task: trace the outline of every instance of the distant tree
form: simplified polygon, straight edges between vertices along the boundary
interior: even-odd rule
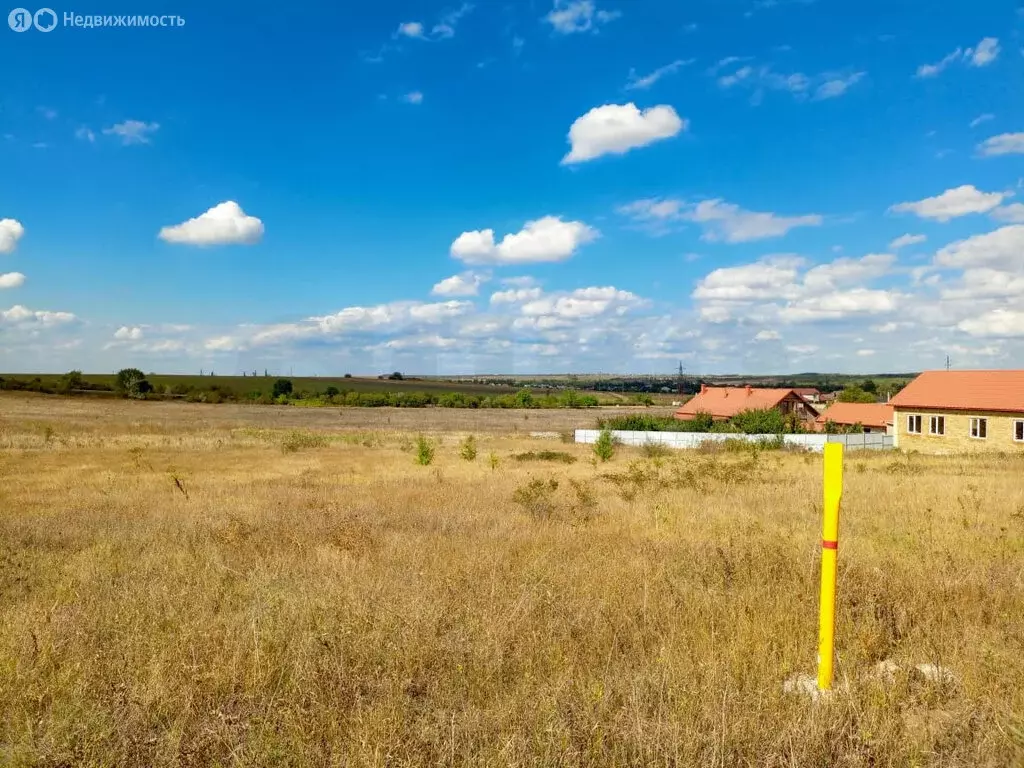
[[[352,378],[352,374],[348,373],[344,373],[344,378]]]
[[[877,394],[877,385],[873,379],[865,379],[863,383],[859,387],[865,391],[872,394]]]
[[[136,368],[121,369],[116,375],[115,380],[115,390],[125,397],[138,397],[153,389],[146,379],[142,371]]]
[[[82,389],[85,382],[81,371],[73,370],[65,374],[59,379],[57,387],[58,391],[63,394],[67,394],[74,390]]]
[[[281,396],[285,396],[290,395],[293,391],[293,385],[291,380],[287,379],[279,379],[274,382],[272,393],[275,399]]]
[[[839,393],[836,398],[838,402],[857,403],[872,403],[876,402],[876,397],[872,394],[857,386],[848,386]]]
[[[403,374],[399,371],[395,371],[386,377],[390,380],[403,380],[404,378]]]

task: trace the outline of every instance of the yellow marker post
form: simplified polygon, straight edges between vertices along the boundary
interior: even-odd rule
[[[822,559],[819,624],[818,685],[819,690],[828,690],[832,688],[834,660],[834,635],[837,571],[838,528],[843,482],[843,445],[839,443],[826,443],[824,447],[824,509],[822,533]]]

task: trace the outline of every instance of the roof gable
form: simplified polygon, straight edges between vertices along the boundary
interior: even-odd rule
[[[863,426],[878,427],[885,427],[894,421],[894,409],[891,404],[881,403],[854,403],[836,402],[816,418],[817,423],[823,424],[829,421],[841,425],[852,425],[859,424]]]
[[[1024,370],[952,371],[925,371],[912,381],[889,402],[900,409],[915,408],[1024,413]]]
[[[718,418],[729,418],[747,410],[771,409],[778,406],[790,396],[804,403],[813,415],[817,413],[806,400],[792,389],[759,388],[747,387],[705,387],[702,391],[676,411],[676,416],[682,418],[690,418],[700,413],[706,413]]]

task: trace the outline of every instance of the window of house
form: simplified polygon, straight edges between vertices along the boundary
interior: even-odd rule
[[[1018,420],[1014,422],[1014,440],[1017,441],[1024,442],[1024,420]]]
[[[971,418],[971,437],[978,439],[987,439],[987,418]]]
[[[944,416],[932,416],[930,419],[930,426],[929,433],[933,435],[944,435],[945,426],[944,423]]]
[[[922,415],[908,415],[907,432],[914,434],[920,434],[922,430]]]

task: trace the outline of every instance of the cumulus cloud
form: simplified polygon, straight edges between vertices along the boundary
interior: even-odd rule
[[[621,12],[617,11],[598,10],[593,0],[555,0],[553,9],[544,17],[545,21],[551,25],[555,32],[564,35],[589,32],[596,33],[601,26],[621,16]]]
[[[244,348],[235,337],[226,335],[213,337],[206,340],[203,344],[204,349],[211,352],[228,352],[239,351]]]
[[[478,294],[479,287],[489,279],[489,275],[469,271],[443,279],[435,284],[430,292],[434,295],[447,296],[474,296]]]
[[[920,234],[910,234],[908,233],[896,238],[890,242],[889,247],[892,250],[898,250],[904,247],[921,243],[927,241],[927,236]]]
[[[17,272],[0,274],[0,289],[16,288],[22,286],[26,279],[24,274]]]
[[[1000,192],[985,193],[970,185],[963,185],[955,188],[949,189],[937,196],[913,202],[904,202],[891,206],[889,211],[899,213],[912,213],[919,217],[945,222],[957,217],[972,214],[985,213],[999,206],[1008,194]]]
[[[658,105],[641,111],[633,102],[622,105],[608,104],[594,108],[575,120],[569,130],[568,137],[571,149],[562,159],[562,164],[572,164],[588,161],[608,154],[621,155],[632,149],[643,147],[676,136],[687,128],[687,121],[681,118],[670,105]]]
[[[161,239],[169,243],[203,246],[235,244],[255,245],[262,237],[265,227],[260,219],[246,214],[235,201],[226,201],[215,206],[199,216],[178,225],[163,227],[158,234]]]
[[[452,244],[450,252],[453,257],[469,264],[516,264],[563,261],[573,256],[578,248],[599,236],[598,231],[580,221],[564,221],[558,216],[546,216],[540,219],[528,221],[520,232],[506,234],[499,244],[495,242],[493,229],[489,229],[463,232]]]
[[[1007,270],[1024,269],[1024,225],[1018,224],[1003,227],[988,233],[973,236],[950,244],[939,250],[935,257],[936,264],[943,267],[962,268],[980,267],[984,266]]]
[[[1014,309],[998,308],[986,312],[976,317],[963,320],[956,326],[962,331],[972,336],[979,337],[993,337],[997,338],[1024,337],[1024,311]]]
[[[74,134],[76,138],[90,143],[94,143],[96,137],[94,132],[89,128],[85,126],[81,126],[76,130]]]
[[[142,339],[144,335],[143,330],[139,327],[133,327],[121,326],[114,334],[114,338],[118,340],[138,340]]]
[[[147,122],[135,120],[128,120],[122,123],[116,124],[103,130],[103,134],[116,136],[120,139],[123,145],[130,145],[147,144],[151,142],[151,137],[161,126],[155,122]]]
[[[0,322],[14,326],[32,326],[48,328],[73,322],[78,319],[74,314],[66,312],[58,312],[46,310],[31,310],[21,305],[16,305],[7,310],[0,311]]]
[[[492,293],[489,301],[493,304],[511,304],[533,300],[540,298],[543,294],[542,288],[537,287],[529,288],[513,288]]]
[[[901,297],[897,292],[868,288],[865,284],[891,273],[895,260],[891,254],[869,254],[859,259],[842,258],[806,269],[806,260],[790,255],[769,256],[753,263],[716,269],[699,281],[692,294],[702,319],[708,322],[723,323],[743,317],[753,322],[769,323],[774,322],[797,323],[887,313],[895,310]]]
[[[17,246],[18,242],[24,234],[24,227],[19,221],[9,218],[0,219],[0,254],[7,254],[13,252]]]
[[[987,157],[1011,154],[1024,154],[1024,132],[1017,133],[1007,133],[991,137],[978,145],[978,150],[980,154]]]
[[[455,35],[456,27],[461,19],[475,7],[469,3],[464,3],[461,7],[442,15],[437,23],[433,25],[428,33],[424,24],[419,21],[408,21],[400,24],[392,37],[397,38],[402,37],[423,40],[442,40],[451,38]]]
[[[775,330],[763,330],[758,332],[754,338],[757,341],[773,341],[781,339],[781,335]]]
[[[990,215],[994,219],[998,221],[1010,223],[1019,223],[1024,224],[1024,203],[1013,203],[1013,204],[1002,206],[993,210]]]
[[[422,92],[414,91],[403,95],[402,100],[409,104],[418,105],[422,103],[424,98]]]
[[[644,76],[638,76],[635,70],[630,70],[629,81],[626,86],[626,90],[643,89],[648,89],[664,76],[675,73],[682,67],[694,62],[694,59],[678,59],[670,63],[658,68],[649,74]]]

